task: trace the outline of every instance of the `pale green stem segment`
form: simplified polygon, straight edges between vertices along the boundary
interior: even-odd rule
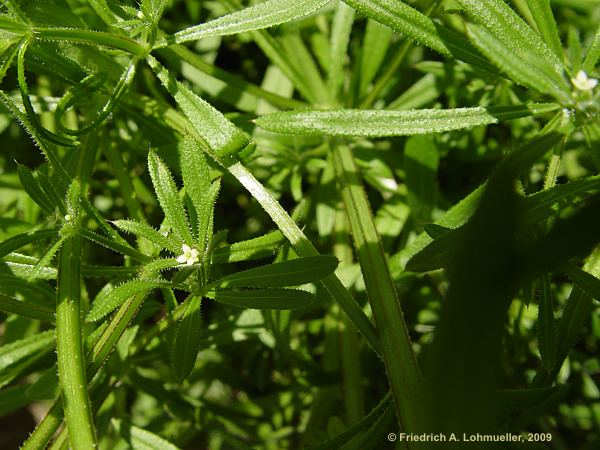
[[[91,380],[97,373],[108,357],[125,330],[135,316],[145,297],[145,292],[136,295],[125,302],[114,315],[108,326],[96,342],[88,355],[87,380]],[[59,397],[54,402],[49,411],[22,446],[22,450],[37,450],[46,447],[61,424],[63,417],[61,409],[63,403]],[[173,321],[176,322],[183,315],[188,303],[182,303],[177,309]],[[155,327],[160,331],[166,329],[169,324],[165,324],[164,328]],[[160,324],[164,325],[162,320]]]
[[[62,403],[57,399],[52,405],[45,416],[21,447],[21,450],[35,450],[44,449],[54,434],[61,424],[63,419],[62,408]]]
[[[80,43],[86,43],[94,45],[103,45],[125,51],[139,57],[143,57],[148,53],[147,49],[135,41],[126,37],[102,32],[82,29],[60,28],[41,28],[33,28],[33,33],[35,37],[44,40],[53,40]]]
[[[383,357],[395,402],[400,429],[407,432],[419,432],[418,417],[418,408],[422,403],[420,399],[422,379],[412,348],[408,332],[398,298],[379,236],[376,230],[371,211],[351,149],[340,141],[333,145],[334,164],[354,242],[362,270],[369,299],[382,344]]]
[[[264,187],[242,164],[238,162],[228,167],[229,172],[246,188],[265,210],[280,229],[300,256],[305,257],[319,255],[317,250],[294,221],[282,207]],[[375,328],[361,309],[354,299],[336,276],[332,274],[320,281],[360,331],[371,346],[377,353],[381,354],[380,342]]]
[[[73,236],[65,241],[60,253],[56,315],[56,340],[59,378],[62,389],[62,394],[65,416],[72,448],[76,450],[87,450],[96,448],[96,439],[87,386],[85,358],[83,352],[80,306],[80,290],[81,240],[80,236]]]

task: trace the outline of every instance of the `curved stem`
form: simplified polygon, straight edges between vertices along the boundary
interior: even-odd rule
[[[148,51],[147,49],[132,39],[103,32],[82,29],[60,28],[52,28],[40,27],[33,30],[35,37],[40,39],[55,40],[89,44],[102,45],[119,49],[140,57],[144,57]]]

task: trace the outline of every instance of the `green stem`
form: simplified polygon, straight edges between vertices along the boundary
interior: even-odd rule
[[[88,392],[82,341],[80,305],[80,288],[81,238],[74,236],[65,241],[60,253],[56,316],[56,328],[58,371],[62,393],[65,417],[72,447],[76,450],[86,450],[95,448],[96,444],[95,433]]]
[[[122,50],[139,57],[144,57],[148,51],[145,47],[130,39],[123,36],[119,36],[103,32],[80,29],[58,28],[50,28],[40,27],[33,30],[35,38],[63,41],[87,44],[102,45]]]
[[[562,155],[565,143],[565,139],[563,142],[559,143],[555,148],[552,155],[546,174],[544,182],[543,190],[548,190],[556,185],[556,181],[560,167]]]
[[[91,380],[98,372],[114,348],[123,333],[134,317],[145,297],[145,294],[138,294],[127,301],[121,306],[107,327],[94,345],[92,351],[88,353],[87,376],[87,380]],[[63,403],[60,398],[56,399],[49,412],[38,425],[22,447],[22,450],[36,450],[45,448],[52,437],[61,424],[62,420],[61,407]],[[182,310],[181,315],[182,315],[187,304],[183,303],[176,311]],[[140,349],[144,347],[137,347]]]
[[[45,416],[21,447],[21,450],[35,450],[44,449],[62,422],[63,417],[62,410],[62,403],[57,399],[52,405]]]
[[[421,377],[398,298],[379,236],[376,230],[370,207],[351,149],[343,143],[333,145],[334,163],[350,227],[362,270],[369,299],[377,327],[380,333],[383,352],[383,357],[395,402],[398,420],[401,430],[409,432],[419,431],[417,408],[422,402],[420,397]]]
[[[244,186],[259,203],[280,229],[300,256],[315,256],[319,254],[317,250],[294,221],[274,198],[265,188],[242,164],[238,162],[228,167],[229,172]],[[355,300],[336,276],[332,274],[320,281],[360,331],[371,346],[377,353],[381,354],[380,342],[374,326]]]
[[[365,414],[363,390],[361,386],[362,374],[360,358],[356,357],[360,344],[356,331],[351,325],[350,321],[346,315],[338,314],[342,329],[340,333],[340,355],[342,367],[344,396],[347,423],[351,425],[358,423]],[[334,254],[340,261],[339,268],[348,267],[353,263],[353,250],[349,238],[350,232],[347,219],[343,210],[339,209],[336,212],[334,234],[335,238],[334,249]]]

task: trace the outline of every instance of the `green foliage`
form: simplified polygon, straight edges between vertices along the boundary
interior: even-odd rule
[[[304,0],[220,1],[0,0],[0,294],[0,419],[7,430],[31,407],[47,401],[49,410],[34,430],[2,445],[28,450],[44,448],[262,448],[420,448],[416,442],[389,441],[390,433],[551,433],[551,448],[597,448],[599,442],[600,244],[600,125],[598,1],[498,0]]]

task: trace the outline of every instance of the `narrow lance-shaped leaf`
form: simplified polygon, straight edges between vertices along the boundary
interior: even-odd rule
[[[16,292],[18,292],[25,296],[28,301],[39,303],[39,304],[54,307],[55,297],[55,289],[46,283],[40,282],[29,282],[24,277],[20,277],[12,274],[0,274],[0,292],[1,292],[7,295],[12,295]],[[35,258],[31,258],[31,262],[35,261]],[[24,257],[28,259],[30,257]]]
[[[331,63],[329,69],[328,87],[329,87],[333,96],[337,95],[338,90],[343,81],[343,70],[347,52],[347,49],[354,19],[354,10],[345,4],[340,2],[337,7],[333,20],[332,27],[330,44],[331,52]]]
[[[383,61],[389,45],[392,34],[392,30],[376,21],[369,18],[367,22],[366,29],[361,52],[360,63],[359,95],[362,97],[366,92],[369,85],[377,73]]]
[[[499,68],[507,74],[517,83],[554,97],[565,105],[570,102],[570,88],[563,78],[547,68],[547,66],[530,55],[520,55],[515,53],[484,28],[470,24],[467,27],[471,39],[478,48],[484,54]]]
[[[19,362],[35,353],[49,348],[54,345],[55,339],[55,335],[54,330],[43,332],[2,346],[0,346],[0,372],[3,371],[12,365]]]
[[[33,201],[47,214],[53,214],[55,205],[53,205],[51,201],[42,189],[35,177],[32,171],[19,164],[17,168],[20,182],[24,189]]]
[[[240,130],[221,113],[182,84],[177,81],[156,59],[149,55],[147,59],[148,63],[167,90],[173,97],[200,137],[221,159],[227,160],[233,157],[247,145],[249,141],[248,136]]]
[[[454,57],[486,71],[496,73],[495,69],[481,56],[468,40],[454,32],[437,24],[429,17],[401,1],[393,0],[342,0],[346,3],[367,16],[421,44],[425,45],[441,54]]]
[[[502,107],[482,107],[447,109],[426,109],[402,111],[360,110],[353,109],[320,111],[293,111],[272,113],[256,119],[257,125],[270,131],[286,134],[353,136],[375,137],[413,135],[444,132],[497,123],[503,120],[507,120],[545,113],[557,109],[559,105],[549,104],[533,104]]]
[[[55,238],[58,234],[58,229],[48,229],[46,230],[40,230],[28,232],[16,235],[9,238],[0,243],[0,257],[3,257],[7,255],[11,252],[30,243],[49,238]]]
[[[203,24],[191,27],[177,33],[171,38],[158,44],[163,47],[168,42],[180,43],[212,36],[229,35],[272,27],[310,14],[326,4],[330,0],[268,0],[250,7],[226,15]]]
[[[557,54],[555,54],[523,19],[502,0],[456,0],[467,11],[469,15],[486,28],[502,43],[513,51],[517,53],[522,49],[536,56],[539,60],[551,63],[559,72],[562,67],[562,63]]]
[[[600,176],[593,176],[586,178],[572,181],[568,183],[555,186],[550,189],[540,191],[525,197],[522,203],[522,218],[523,226],[532,226],[549,217],[558,214],[559,211],[584,199],[592,193],[597,192],[600,188]]]
[[[313,295],[303,290],[270,288],[271,289],[242,290],[215,290],[215,300],[233,306],[252,309],[287,310],[300,308],[308,306],[314,299]]]
[[[48,307],[45,307],[41,305],[21,300],[1,294],[0,295],[0,311],[9,314],[14,314],[33,319],[35,319],[47,322],[54,322],[54,310]]]
[[[209,226],[212,220],[213,208],[213,199],[211,195],[211,181],[208,166],[204,155],[201,149],[195,141],[189,136],[185,136],[180,142],[178,147],[179,149],[183,180],[187,196],[191,199],[195,211],[198,224],[198,231],[197,241],[200,245],[200,250],[203,254],[209,237]]]
[[[101,291],[92,303],[92,307],[86,318],[86,322],[93,322],[99,320],[114,310],[127,300],[139,293],[147,292],[153,289],[164,287],[170,287],[171,283],[161,280],[154,280],[136,279],[124,283],[113,289],[106,289]]]
[[[139,237],[143,237],[156,244],[175,253],[179,253],[181,250],[181,240],[178,235],[166,236],[161,233],[148,224],[131,220],[121,219],[123,220],[117,220],[112,222],[116,227],[125,232],[134,234]]]
[[[62,237],[51,246],[39,260],[36,264],[33,269],[28,276],[28,281],[32,281],[39,277],[39,276],[47,267],[51,262],[54,257],[60,248],[66,238]]]
[[[153,433],[142,428],[137,427],[120,420],[112,419],[112,424],[123,437],[130,445],[134,449],[159,450],[179,450],[179,448],[163,438]]]
[[[556,22],[553,15],[550,4],[550,0],[527,0],[527,4],[531,12],[538,30],[544,41],[560,60],[563,56],[562,46]]]
[[[25,74],[25,56],[30,40],[28,39],[21,43],[17,56],[17,77],[21,95],[21,97],[29,125],[36,130],[36,134],[42,136],[46,139],[56,144],[64,146],[75,146],[77,142],[52,132],[48,130],[41,125],[31,102],[31,98]]]
[[[188,300],[188,305],[183,317],[177,326],[173,340],[171,355],[171,368],[177,379],[181,382],[193,371],[200,345],[202,323],[200,307],[201,303],[201,296],[193,296]]]
[[[400,33],[445,55],[450,55],[450,53],[437,31],[435,23],[428,17],[403,2],[394,0],[342,0],[347,4],[360,12]]]
[[[172,231],[178,235],[188,245],[193,245],[193,239],[190,230],[189,224],[176,186],[169,170],[159,157],[151,150],[148,155],[148,165],[153,184],[159,202],[164,212],[167,223],[172,227]]]
[[[583,64],[583,70],[588,73],[592,71],[600,58],[600,27],[599,25],[595,34],[592,42],[586,53]]]
[[[434,270],[446,266],[452,262],[459,246],[464,237],[463,229],[459,228],[448,231],[423,248],[417,253],[412,255],[412,258],[407,262],[406,267],[408,270],[418,272]],[[523,170],[531,165],[539,158],[549,151],[552,147],[562,139],[561,135],[556,133],[552,133],[533,140],[518,150],[514,152],[499,165],[497,172],[502,170],[511,172],[515,176]],[[469,208],[474,208],[475,203],[470,203]]]
[[[600,302],[600,279],[590,273],[583,270],[571,264],[567,264],[562,267],[568,276],[575,284],[578,287],[589,296],[599,302]]]
[[[236,273],[216,281],[214,284],[220,287],[273,287],[294,286],[317,281],[331,274],[337,266],[338,262],[335,257],[322,255],[310,257],[300,258],[256,268]]]
[[[272,256],[278,248],[282,246],[285,241],[285,236],[278,230],[267,234],[251,239],[234,243],[228,246],[219,247],[214,250],[212,254],[212,263],[218,263],[244,261],[254,259],[258,259]]]

